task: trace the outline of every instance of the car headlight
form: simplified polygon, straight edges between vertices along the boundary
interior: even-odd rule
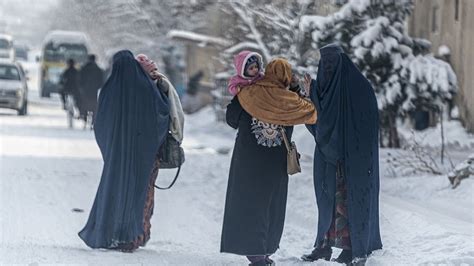
[[[3,89],[5,90],[0,90],[0,95],[10,97],[20,97],[23,93],[21,89],[15,90],[7,89]]]

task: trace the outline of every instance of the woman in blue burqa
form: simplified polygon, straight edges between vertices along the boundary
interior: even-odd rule
[[[86,226],[79,234],[80,238],[91,248],[115,249],[126,252],[132,252],[140,246],[144,246],[150,237],[150,220],[153,210],[154,181],[158,172],[158,151],[168,132],[169,123],[169,108],[166,96],[154,84],[136,60],[131,52],[125,50],[114,54],[112,73],[103,87],[99,96],[98,109],[94,125],[95,136],[103,158],[104,164],[100,184]]]
[[[310,96],[317,109],[318,119],[316,125],[306,125],[316,140],[316,145],[314,157],[314,185],[318,208],[318,230],[313,252],[301,258],[306,261],[314,261],[320,259],[330,260],[332,253],[332,246],[343,249],[336,261],[342,263],[351,263],[354,259],[363,260],[374,250],[382,248],[379,226],[379,168],[378,145],[378,109],[374,90],[368,81],[338,45],[331,44],[320,49],[321,57],[316,81],[307,79],[306,86],[310,88]]]

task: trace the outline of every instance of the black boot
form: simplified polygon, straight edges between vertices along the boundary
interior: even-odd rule
[[[276,264],[270,257],[266,257],[265,259],[266,263],[267,266],[275,266]]]
[[[343,250],[340,254],[335,260],[335,262],[347,264],[350,264],[352,260],[352,251],[350,250]]]
[[[327,247],[323,248],[316,248],[309,254],[304,255],[300,258],[304,261],[308,261],[312,262],[317,260],[319,259],[323,259],[329,261],[331,257],[332,253],[332,251],[331,247]]]
[[[249,266],[274,266],[276,265],[274,261],[270,258],[268,257],[270,256],[265,256],[263,259],[256,261],[250,263]],[[250,261],[250,258],[249,259]]]
[[[262,260],[255,262],[249,264],[249,266],[266,266],[275,265],[273,261],[273,264],[272,264],[268,262],[266,261],[268,260],[263,259],[265,260]]]

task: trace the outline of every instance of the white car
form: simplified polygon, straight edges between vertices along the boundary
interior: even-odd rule
[[[13,44],[13,38],[9,35],[4,34],[0,34],[0,60],[9,61],[14,61],[15,59],[15,50]]]
[[[7,108],[17,110],[18,114],[22,116],[27,114],[28,96],[28,92],[27,81],[25,73],[21,65],[17,63],[3,62],[0,61],[0,108]]]

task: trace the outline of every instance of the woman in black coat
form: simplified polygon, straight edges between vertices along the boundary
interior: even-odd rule
[[[230,126],[239,130],[234,148],[229,177],[226,202],[226,207],[222,237],[221,251],[242,255],[253,256],[268,256],[276,252],[278,248],[283,229],[286,208],[288,177],[286,166],[286,149],[277,130],[267,123],[259,122],[242,109],[236,96],[229,106],[227,112],[227,121]],[[257,131],[261,132],[259,137],[281,144],[273,147],[268,147],[258,144],[258,140],[252,131],[254,127],[258,127]],[[285,127],[287,135],[290,139],[294,127]],[[271,132],[271,134],[262,133],[264,131]]]
[[[268,65],[265,73],[266,77],[261,81],[257,82],[254,87],[244,88],[232,101],[227,108],[226,118],[229,125],[238,130],[231,163],[227,192],[221,244],[221,252],[224,252],[247,256],[252,265],[275,265],[269,257],[278,249],[283,230],[285,216],[288,184],[287,163],[287,152],[283,139],[283,129],[288,139],[291,139],[294,124],[303,123],[314,123],[316,119],[315,107],[312,103],[301,98],[295,93],[288,90],[291,78],[291,68],[286,60],[278,59]],[[261,102],[267,104],[266,108],[258,109],[265,105],[252,102],[257,99]],[[288,116],[277,115],[280,111]]]

